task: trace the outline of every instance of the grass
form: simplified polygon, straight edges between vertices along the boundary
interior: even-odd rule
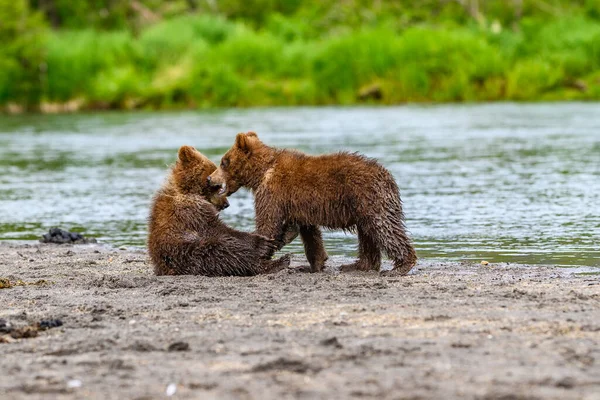
[[[572,99],[600,99],[600,23],[585,14],[559,17],[549,20],[524,19],[519,30],[501,26],[498,22],[467,25],[423,24],[405,27],[384,23],[315,36],[304,21],[274,14],[260,28],[210,15],[187,15],[152,25],[135,36],[127,31],[98,31],[90,29],[50,31],[45,42],[45,67],[41,73],[37,103],[65,103],[76,100],[81,108],[146,108],[151,109],[205,107],[378,103],[487,101],[508,100],[528,101]],[[23,96],[10,92],[18,89],[7,73],[0,74],[0,101],[5,104]],[[15,71],[13,60],[0,60],[0,72]]]

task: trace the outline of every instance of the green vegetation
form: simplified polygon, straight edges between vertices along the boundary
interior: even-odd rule
[[[421,1],[345,0],[258,0],[116,1],[75,2],[68,0],[0,0],[0,107],[10,110],[58,111],[85,108],[172,108],[242,106],[378,103],[526,100],[600,99],[600,0],[425,0]]]

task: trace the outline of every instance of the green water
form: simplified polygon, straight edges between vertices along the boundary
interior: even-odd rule
[[[511,104],[376,108],[284,108],[175,113],[114,113],[50,116],[0,116],[0,240],[35,240],[52,225],[77,230],[114,245],[144,246],[148,208],[153,193],[161,184],[180,144],[194,145],[216,162],[233,142],[236,132],[254,130],[269,145],[297,148],[313,154],[344,150],[359,151],[378,160],[394,173],[402,193],[407,221],[420,257],[454,260],[478,260],[600,266],[600,104],[562,103],[529,105]],[[220,214],[230,225],[249,231],[253,226],[253,204],[250,192],[240,191],[231,197],[231,207]],[[356,237],[338,232],[325,233],[327,250],[332,254],[355,255]],[[303,252],[298,240],[289,246],[289,251]]]

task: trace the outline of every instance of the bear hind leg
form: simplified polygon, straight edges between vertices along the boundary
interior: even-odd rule
[[[380,231],[379,240],[382,248],[386,253],[389,258],[393,261],[394,267],[391,271],[386,271],[386,274],[395,275],[406,275],[413,267],[417,261],[417,255],[411,240],[408,236],[402,219],[398,218],[392,218],[395,216],[389,216],[384,225],[381,226]]]
[[[340,270],[345,272],[355,270],[363,271],[374,270],[379,271],[381,264],[381,251],[373,234],[369,234],[367,230],[359,226],[358,231],[359,253],[358,260],[354,263],[343,265],[341,266]]]

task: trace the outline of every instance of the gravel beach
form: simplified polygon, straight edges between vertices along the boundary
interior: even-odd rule
[[[307,263],[303,257],[295,256],[291,268],[275,274],[246,278],[210,278],[198,276],[155,277],[144,250],[119,249],[103,245],[4,244],[0,243],[0,304],[0,399],[156,399],[168,397],[183,399],[322,399],[347,398],[408,399],[600,399],[600,275],[588,271],[541,266],[420,261],[408,277],[384,276],[377,273],[338,273],[335,269],[349,259],[331,257],[326,273],[301,273],[297,267]]]

